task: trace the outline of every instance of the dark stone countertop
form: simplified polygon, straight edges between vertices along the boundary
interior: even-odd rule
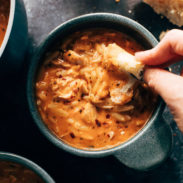
[[[112,156],[96,159],[83,158],[75,156],[60,150],[49,142],[39,131],[37,127],[34,123],[30,115],[28,110],[25,91],[27,70],[30,58],[33,52],[50,31],[61,23],[69,19],[83,14],[95,12],[110,12],[115,13],[129,17],[139,22],[144,26],[158,38],[161,31],[177,27],[168,22],[166,19],[154,13],[150,7],[138,0],[122,0],[118,3],[113,0],[24,0],[27,12],[29,27],[29,39],[30,43],[29,50],[25,62],[25,66],[22,72],[21,78],[14,78],[14,84],[10,85],[8,81],[4,80],[2,84],[0,93],[2,97],[0,106],[1,114],[0,143],[0,150],[11,152],[27,157],[45,169],[53,178],[58,183],[70,182],[87,183],[116,183],[120,182],[131,183],[179,183],[183,182],[183,136],[177,128],[170,113],[167,108],[165,110],[163,114],[164,118],[172,127],[174,138],[173,150],[171,155],[162,166],[154,170],[147,172],[137,172],[126,167],[120,163]],[[181,67],[181,63],[172,66],[172,70],[177,73],[178,73]],[[8,88],[6,93],[4,89]]]

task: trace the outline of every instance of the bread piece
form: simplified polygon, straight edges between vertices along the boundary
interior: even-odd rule
[[[143,0],[144,2],[148,4],[153,8],[156,13],[161,14],[165,16],[174,24],[179,25],[177,26],[182,26],[183,24],[183,0]]]
[[[125,50],[114,43],[113,44],[109,44],[106,48],[106,57],[105,59],[107,62],[109,68],[112,65],[118,69],[118,70],[123,72],[127,72],[131,74],[137,78],[137,79],[141,80],[143,75],[144,66],[145,65],[135,59],[135,58],[136,57],[129,53]]]

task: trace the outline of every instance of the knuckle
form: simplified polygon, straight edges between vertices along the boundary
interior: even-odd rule
[[[183,37],[183,31],[178,29],[171,29],[173,30],[168,31],[166,35],[164,36],[167,38],[171,38],[176,37],[182,35]]]

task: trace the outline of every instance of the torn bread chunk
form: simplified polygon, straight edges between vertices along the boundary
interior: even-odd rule
[[[110,90],[111,101],[115,104],[119,105],[123,105],[127,103],[132,100],[133,94],[133,90],[135,83],[136,85],[137,80],[131,76],[129,74],[128,79],[128,80],[126,84],[122,86],[116,87],[118,86],[112,87],[108,90]]]
[[[183,26],[183,0],[144,0],[144,2],[151,6],[154,10],[156,13],[161,14],[168,18],[170,22],[172,22],[174,24],[179,26],[179,27]]]
[[[116,67],[114,68],[118,70],[118,71],[125,72],[127,72],[131,74],[137,78],[137,79],[141,80],[142,78],[144,68],[144,64],[143,64],[135,59],[135,56],[134,56],[116,44],[114,42],[113,44],[109,44],[106,48],[106,55],[104,63],[110,68]]]

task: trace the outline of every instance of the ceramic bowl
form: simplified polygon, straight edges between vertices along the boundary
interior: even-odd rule
[[[46,40],[42,43],[32,59],[28,75],[27,88],[27,94],[30,111],[35,122],[43,134],[54,144],[59,148],[69,152],[76,155],[86,157],[101,157],[111,155],[113,155],[119,159],[122,163],[131,168],[138,170],[147,170],[155,167],[161,164],[168,156],[171,150],[172,142],[172,133],[170,128],[168,124],[163,120],[162,115],[165,106],[161,98],[158,99],[158,103],[151,117],[145,126],[132,138],[126,142],[118,146],[109,149],[93,151],[85,150],[78,149],[67,144],[58,139],[47,127],[42,120],[37,108],[35,100],[35,81],[36,75],[43,60],[44,56],[53,46],[59,40],[61,40],[74,32],[78,30],[89,28],[98,27],[114,29],[125,33],[129,35],[139,42],[147,49],[154,47],[158,42],[150,32],[141,25],[134,21],[126,17],[114,14],[106,13],[95,13],[81,16],[70,20],[62,24],[55,29],[47,36]]]
[[[39,166],[33,162],[21,156],[15,154],[4,152],[0,152],[0,161],[4,161],[13,162],[21,165],[31,170],[39,176],[43,181],[43,182],[48,183],[55,183],[55,181],[50,177],[51,176],[47,174],[49,173],[47,173]]]
[[[7,0],[10,1],[10,10],[8,24],[6,32],[4,39],[0,48],[0,75],[3,75],[1,76],[16,74],[20,69],[24,60],[26,52],[28,40],[28,31],[27,18],[25,8],[22,0]]]

